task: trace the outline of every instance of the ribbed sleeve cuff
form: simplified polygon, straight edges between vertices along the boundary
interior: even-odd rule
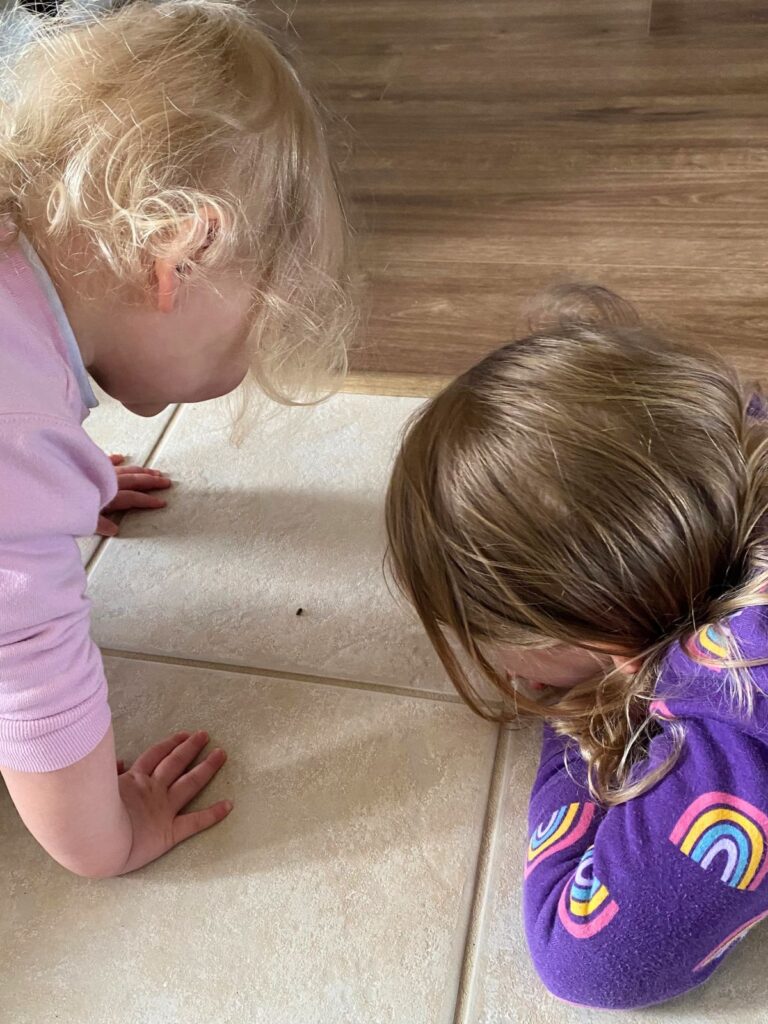
[[[110,726],[111,714],[107,698],[107,688],[105,683],[86,701],[66,711],[42,719],[30,720],[18,720],[0,719],[0,765],[19,772],[47,772],[62,769],[82,759],[98,745]]]

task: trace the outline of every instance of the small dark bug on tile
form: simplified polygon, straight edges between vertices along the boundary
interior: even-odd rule
[[[299,607],[296,612],[297,617],[298,616],[300,616],[303,614],[304,610],[302,607]]]

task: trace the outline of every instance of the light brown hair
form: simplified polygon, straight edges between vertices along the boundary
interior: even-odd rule
[[[37,27],[5,73],[10,96],[0,108],[0,206],[52,264],[75,267],[84,294],[89,284],[140,297],[146,292],[152,261],[183,245],[179,263],[215,284],[217,274],[237,271],[253,289],[252,367],[257,383],[276,401],[293,402],[338,388],[346,368],[346,346],[355,324],[348,246],[348,227],[317,106],[288,58],[264,27],[237,2],[171,0],[158,4],[137,0],[111,13],[97,13],[74,0],[55,18],[32,19]],[[214,215],[220,226],[213,238],[208,233],[208,217]]]
[[[598,287],[563,287],[539,312],[538,327],[527,337],[493,352],[420,409],[409,425],[392,474],[386,505],[390,565],[396,580],[416,610],[452,681],[470,706],[487,718],[540,717],[576,741],[587,763],[593,796],[605,804],[622,802],[646,790],[671,768],[684,737],[674,726],[675,748],[661,767],[637,780],[632,771],[655,724],[649,708],[664,657],[671,647],[708,623],[722,623],[730,646],[728,685],[735,704],[748,713],[753,696],[750,676],[727,624],[728,616],[747,605],[768,603],[761,590],[768,567],[768,421],[749,412],[749,396],[732,368],[713,352],[663,337],[643,325],[630,305]],[[494,662],[491,650],[499,644],[530,647],[564,644],[641,659],[642,668],[631,676],[613,670],[568,691],[550,691],[542,701],[521,693]],[[472,666],[503,696],[502,706],[482,695],[472,678]],[[451,647],[451,633],[470,660],[469,669]]]

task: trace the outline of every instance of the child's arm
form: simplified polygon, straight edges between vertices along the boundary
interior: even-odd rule
[[[56,860],[77,873],[99,877],[130,871],[161,855],[182,840],[225,816],[230,806],[224,801],[196,814],[180,815],[181,809],[202,790],[224,761],[224,754],[214,751],[201,765],[187,770],[207,742],[203,736],[178,735],[146,751],[128,772],[118,778],[102,660],[90,637],[85,574],[74,538],[92,533],[101,507],[115,497],[115,468],[78,426],[53,415],[0,415],[0,641],[0,765],[15,804],[29,829]],[[151,484],[152,473],[140,473]]]
[[[178,733],[146,750],[128,771],[118,775],[111,727],[96,748],[79,762],[57,771],[29,773],[2,769],[11,797],[28,829],[52,857],[74,873],[89,877],[105,877],[128,873],[163,855],[177,844],[222,820],[232,810],[230,801],[221,801],[204,809],[182,815],[181,810],[202,791],[227,758],[222,750],[214,750],[196,766],[189,768],[208,741],[205,733]]]
[[[685,720],[686,741],[680,759],[668,775],[651,790],[623,805],[601,810],[589,799],[584,763],[576,752],[569,754],[569,773],[564,769],[564,742],[546,727],[540,765],[531,800],[524,889],[525,927],[531,954],[540,976],[552,993],[569,1002],[603,1008],[635,1008],[671,998],[703,982],[717,966],[724,951],[768,910],[768,806],[768,769],[763,748],[735,728],[713,720]],[[672,741],[666,732],[653,740],[649,754],[652,765],[665,758]]]

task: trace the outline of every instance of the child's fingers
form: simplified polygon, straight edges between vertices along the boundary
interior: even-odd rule
[[[124,490],[120,490],[114,500],[107,507],[107,511],[123,511],[140,508],[149,508],[154,509],[166,507],[167,502],[162,498],[155,495],[146,493],[140,491]]]
[[[112,537],[117,535],[119,531],[119,526],[103,515],[99,515],[96,532],[96,534],[105,537]]]
[[[126,770],[126,766],[123,759],[117,759],[116,763],[117,775],[124,774]]]
[[[181,731],[155,744],[142,753],[132,766],[135,771],[145,774],[151,774],[157,767],[173,750],[190,737],[189,731]]]
[[[118,490],[135,490],[164,489],[173,486],[170,478],[163,474],[145,471],[139,467],[131,467],[124,472],[118,473]]]
[[[207,733],[203,731],[194,733],[181,743],[176,746],[158,763],[153,773],[155,778],[168,788],[186,771],[207,744],[209,738]]]
[[[223,800],[205,809],[177,816],[173,824],[173,837],[175,845],[209,828],[223,820],[231,812],[233,805],[230,800]]]
[[[117,475],[120,479],[123,475],[133,473],[144,474],[150,476],[168,478],[168,474],[160,470],[140,464],[120,464],[118,470]]]
[[[204,760],[179,777],[169,790],[169,796],[172,806],[177,813],[204,789],[226,761],[227,755],[223,750],[216,748]]]
[[[122,464],[125,460],[125,456],[120,454],[112,454],[108,457],[114,466],[118,466]]]

